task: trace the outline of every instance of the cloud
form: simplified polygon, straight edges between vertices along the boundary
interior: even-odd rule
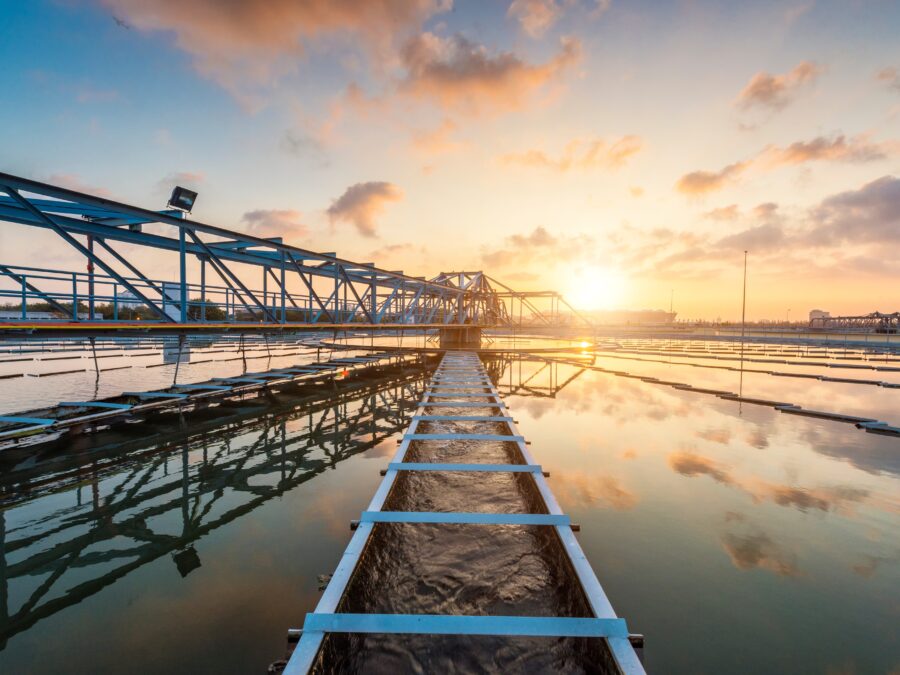
[[[704,218],[716,221],[735,221],[740,215],[740,214],[737,204],[732,204],[725,207],[720,207],[707,211],[702,214]]]
[[[810,220],[813,226],[806,236],[806,242],[820,245],[833,245],[845,242],[865,242],[891,244],[900,244],[900,179],[892,176],[884,176],[865,185],[859,189],[846,191],[827,198],[811,211]]]
[[[641,150],[643,143],[638,136],[628,135],[608,142],[601,139],[578,139],[568,142],[558,157],[551,157],[541,150],[529,150],[523,153],[505,155],[500,159],[504,163],[539,168],[544,168],[564,172],[574,169],[586,170],[596,168],[608,168],[612,169],[620,167]]]
[[[595,242],[591,237],[582,234],[558,237],[550,233],[546,228],[539,226],[527,235],[517,234],[507,237],[502,248],[482,253],[482,260],[489,267],[500,267],[526,263],[537,257],[547,261],[568,262],[585,257],[591,257]]]
[[[563,8],[554,0],[513,0],[508,9],[507,15],[518,21],[523,31],[534,38],[538,38],[559,19]]]
[[[797,166],[808,162],[821,161],[855,163],[868,163],[882,160],[900,155],[900,145],[897,141],[873,142],[864,134],[847,139],[843,134],[832,137],[817,137],[809,141],[797,141],[785,147],[771,145],[766,147],[750,159],[733,163],[717,171],[695,171],[682,176],[676,184],[676,189],[685,194],[696,196],[722,189],[750,170],[767,171],[786,166]]]
[[[353,184],[327,209],[327,213],[332,222],[345,222],[353,224],[362,236],[371,237],[376,236],[376,229],[375,218],[383,212],[388,203],[401,200],[403,196],[401,189],[392,183],[380,181]]]
[[[437,128],[429,131],[415,132],[412,139],[413,148],[421,153],[429,155],[435,155],[453,152],[460,149],[463,144],[453,139],[453,135],[458,129],[457,123],[446,117]]]
[[[563,39],[559,53],[543,65],[533,65],[525,62],[511,52],[490,53],[485,46],[476,43],[459,34],[445,38],[430,32],[424,32],[407,42],[401,53],[402,62],[407,72],[400,84],[400,90],[414,97],[436,103],[446,108],[475,113],[485,110],[511,110],[521,108],[529,97],[538,89],[558,79],[565,70],[581,59],[581,45],[577,40],[570,38]]]
[[[812,161],[838,161],[856,163],[864,163],[884,159],[897,153],[897,146],[895,142],[871,143],[866,136],[860,136],[847,140],[843,134],[832,138],[818,137],[806,142],[800,141],[783,148],[772,146],[765,149],[758,157],[756,161],[770,166],[796,165]]]
[[[324,149],[322,142],[308,134],[297,132],[289,129],[284,132],[279,145],[282,150],[295,157],[302,158],[314,158],[320,166],[324,166],[328,164]]]
[[[876,72],[876,80],[885,84],[890,88],[900,92],[900,71],[894,67],[886,67]]]
[[[645,191],[642,187],[638,186],[633,186],[629,188],[629,192],[633,198],[639,198],[643,196]]]
[[[424,255],[426,251],[424,247],[418,248],[412,244],[406,243],[402,244],[396,244],[386,245],[373,250],[367,254],[367,260],[378,262],[381,259],[403,253],[411,253],[417,250]]]
[[[782,246],[785,239],[785,234],[780,225],[769,223],[749,228],[735,234],[726,236],[716,242],[717,249],[728,249],[738,251],[751,250],[758,252],[765,250],[778,248]]]
[[[80,176],[70,173],[61,173],[59,174],[53,174],[47,177],[46,182],[52,184],[71,190],[101,197],[110,197],[112,196],[109,190],[86,183]]]
[[[750,166],[750,162],[735,162],[716,172],[704,171],[695,171],[682,176],[675,186],[680,192],[691,195],[699,195],[721,189],[730,182],[734,180]]]
[[[579,4],[579,0],[513,0],[508,9],[507,16],[517,21],[524,32],[533,38],[539,38],[562,17],[565,11]],[[598,18],[610,8],[612,0],[595,0],[586,4],[593,5],[593,10],[588,13],[588,18]]]
[[[301,238],[307,236],[309,232],[308,228],[302,223],[302,214],[294,210],[261,209],[245,212],[241,219],[244,224],[244,231],[251,235],[265,238],[282,237],[287,240]]]
[[[781,75],[774,75],[764,72],[760,72],[754,75],[738,96],[736,100],[736,105],[744,109],[755,107],[767,108],[771,110],[780,110],[790,104],[803,87],[814,82],[823,71],[821,67],[812,61],[802,61],[788,73]]]
[[[333,39],[360,46],[371,54],[382,55],[395,43],[419,29],[428,18],[450,8],[451,3],[445,0],[304,0],[246,0],[224,4],[219,0],[102,0],[115,17],[141,31],[160,31],[174,34],[175,45],[192,56],[194,68],[202,75],[218,83],[248,105],[255,106],[261,103],[253,92],[255,88],[272,86],[278,79],[297,70],[300,58],[311,44]]]

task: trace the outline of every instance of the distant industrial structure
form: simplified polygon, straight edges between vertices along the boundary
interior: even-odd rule
[[[809,312],[809,318],[810,322],[819,319],[827,319],[831,317],[830,312],[818,309],[814,309]]]
[[[900,311],[889,314],[882,313],[877,311],[864,316],[840,316],[832,317],[829,313],[814,309],[810,314],[809,328],[813,330],[835,330],[861,332],[870,332],[886,334],[895,334],[900,332]],[[812,316],[818,313],[822,316]]]

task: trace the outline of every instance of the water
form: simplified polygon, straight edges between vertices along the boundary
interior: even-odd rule
[[[649,672],[888,673],[900,666],[897,628],[900,599],[900,439],[862,432],[851,425],[812,419],[571,366],[509,359],[488,365],[508,403],[564,510],[583,526],[578,538],[613,604],[632,630],[647,635],[646,662]],[[235,407],[192,420],[181,432],[170,418],[84,441],[76,454],[51,447],[32,463],[2,470],[2,572],[0,672],[259,673],[284,654],[286,628],[298,626],[319,600],[319,575],[332,572],[350,537],[349,524],[367,505],[425,384],[425,374],[409,369],[326,392],[307,392],[273,406]],[[452,537],[434,538],[433,526],[385,526],[374,577],[359,577],[349,606],[381,607],[386,610],[492,608],[538,614],[583,612],[582,600],[566,584],[556,584],[553,545],[534,533],[490,550],[473,526],[456,526]],[[900,390],[744,373],[743,392],[841,412],[864,412],[897,424]],[[458,473],[449,479],[471,485],[472,502],[463,506],[443,497],[434,477],[416,474],[392,496],[398,509],[529,510],[529,488],[521,476],[476,481]],[[459,672],[534,672],[550,664],[575,673],[603,660],[594,643],[482,642],[477,647],[490,657],[461,664]],[[598,365],[737,392],[741,375],[734,371],[600,358]],[[421,586],[399,568],[400,561],[427,550],[429,584]],[[422,654],[410,640],[396,659],[369,664],[370,670],[400,672]],[[471,641],[447,638],[421,646],[436,655],[457,653]],[[13,391],[0,380],[0,404]],[[465,457],[466,447],[450,447],[453,457]],[[888,373],[850,374],[887,380]],[[437,657],[430,671],[447,670]]]

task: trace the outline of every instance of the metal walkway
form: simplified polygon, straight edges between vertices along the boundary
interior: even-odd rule
[[[362,514],[355,532],[314,612],[307,614],[299,641],[284,672],[290,675],[306,673],[316,665],[317,656],[327,633],[351,633],[557,637],[593,637],[606,639],[613,660],[623,674],[641,674],[644,669],[632,645],[624,619],[618,618],[574,535],[569,517],[563,513],[551,491],[541,467],[534,460],[498,392],[475,354],[450,352],[445,355],[418,407],[420,412],[414,417],[369,506]],[[338,613],[337,609],[377,523],[457,523],[495,525],[534,525],[554,528],[593,614],[589,617],[485,616],[479,615],[391,614]],[[531,474],[545,513],[461,513],[382,510],[401,471],[438,471],[521,472]],[[520,461],[508,464],[469,463],[461,464],[409,462],[405,459],[411,443],[424,440],[437,442],[459,440],[490,443],[500,440],[516,444]],[[506,425],[508,434],[459,433],[433,434],[419,432],[420,423],[444,420],[467,423],[494,421]],[[466,408],[465,414],[443,414],[446,408]]]

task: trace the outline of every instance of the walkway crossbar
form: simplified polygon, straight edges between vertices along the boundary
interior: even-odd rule
[[[524,636],[543,637],[607,637],[628,638],[628,630],[624,619],[610,619],[571,617],[493,616],[407,614],[347,614],[307,613],[303,630],[352,633],[403,634],[458,635]]]
[[[453,471],[476,472],[514,472],[529,473],[542,472],[542,467],[538,465],[526,464],[499,464],[477,463],[442,463],[426,462],[422,463],[410,462],[391,462],[387,470],[402,471]]]

